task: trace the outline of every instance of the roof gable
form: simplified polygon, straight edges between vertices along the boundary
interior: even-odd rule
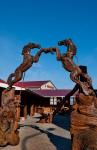
[[[49,82],[52,82],[48,80],[46,81],[29,81],[19,82],[14,85],[26,88],[36,88],[34,87],[39,88],[43,85]]]

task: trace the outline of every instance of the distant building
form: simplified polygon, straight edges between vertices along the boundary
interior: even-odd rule
[[[46,81],[29,81],[19,82],[14,85],[21,87],[22,87],[26,89],[32,90],[36,90],[49,89],[53,90],[57,88],[55,86],[52,82],[48,80]]]
[[[49,80],[45,81],[33,81],[19,82],[14,85],[16,91],[16,95],[17,94],[21,96],[21,116],[25,116],[26,118],[27,114],[28,114],[32,116],[33,115],[36,113],[41,113],[41,111],[44,111],[45,113],[49,113],[53,111],[57,105],[65,96],[65,95],[71,91],[70,89],[57,89],[55,85]],[[8,85],[5,81],[1,80],[0,81],[0,95],[1,95],[3,90],[8,87]]]

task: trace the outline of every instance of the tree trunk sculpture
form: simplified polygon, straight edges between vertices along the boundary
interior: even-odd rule
[[[21,80],[23,76],[23,73],[31,67],[33,63],[39,62],[38,61],[40,56],[43,51],[40,49],[35,56],[30,55],[31,49],[36,48],[40,48],[40,44],[30,43],[24,47],[22,51],[23,58],[23,62],[21,63],[19,67],[16,68],[15,72],[9,75],[7,82],[9,86],[7,89],[2,92],[1,104],[0,111],[0,146],[6,146],[8,144],[13,145],[17,145],[19,142],[19,133],[17,129],[18,129],[18,124],[20,117],[20,95],[15,95],[15,90],[12,86],[17,82]]]
[[[31,50],[31,49],[38,48],[39,50],[40,46],[39,44],[31,43],[27,44],[29,45],[24,46],[24,47],[22,51],[23,58],[23,62],[21,63],[19,67],[16,68],[15,72],[10,74],[7,80],[7,82],[9,85],[9,90],[12,86],[12,85],[21,80],[23,76],[23,73],[29,69],[32,65],[34,63],[38,62],[40,56],[42,52],[42,50],[41,50],[38,52],[37,53],[35,56],[33,56],[30,54]]]
[[[88,74],[81,68],[83,67],[78,66],[74,63],[73,59],[76,54],[76,51],[77,49],[75,45],[72,41],[71,39],[67,39],[59,42],[58,43],[59,46],[63,45],[67,47],[67,49],[66,53],[62,54],[60,53],[59,49],[55,47],[49,48],[44,48],[44,51],[49,52],[49,51],[54,52],[56,52],[57,58],[57,60],[61,61],[64,69],[66,69],[69,73],[70,71],[70,77],[72,81],[76,83],[76,85],[72,91],[66,95],[65,99],[58,105],[53,115],[55,115],[60,109],[66,100],[69,99],[78,89],[78,92],[76,98],[76,106],[72,112],[71,115],[71,128],[72,146],[72,150],[97,150],[97,98],[94,90],[92,86],[92,81]]]
[[[20,118],[20,97],[19,95],[15,95],[15,91],[13,87],[10,91],[4,90],[2,94],[1,103],[2,101],[0,111],[0,146],[6,146],[8,144],[13,145],[17,145],[19,142],[19,132],[17,131],[19,118]]]

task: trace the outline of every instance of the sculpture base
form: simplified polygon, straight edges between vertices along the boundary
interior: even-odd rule
[[[6,146],[8,144],[12,145],[16,145],[19,144],[19,140],[20,140],[19,136],[19,132],[17,131],[18,127],[18,123],[20,116],[20,97],[19,95],[15,95],[15,91],[13,87],[10,91],[6,90],[5,89],[2,93],[1,103],[0,112],[0,146]]]
[[[73,111],[71,115],[71,134],[73,138],[72,149],[73,150],[97,150],[97,98],[94,96],[85,96],[85,95],[81,93],[80,93],[78,98],[77,96],[78,101],[79,101],[77,105],[76,110]]]
[[[19,132],[17,131],[8,133],[6,132],[2,132],[4,131],[0,130],[0,146],[5,146],[9,144],[10,145],[14,145],[12,146],[18,145],[20,140],[19,136]]]

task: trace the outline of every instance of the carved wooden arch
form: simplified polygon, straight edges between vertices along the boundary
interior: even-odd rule
[[[55,52],[58,54],[57,57],[59,59],[63,62],[61,63],[68,63],[64,65],[67,65],[69,63],[65,62],[65,60],[70,62],[72,61],[71,65],[73,62],[73,55],[75,55],[76,54],[75,47],[71,46],[72,49],[68,49],[67,54],[66,52],[65,59],[62,55],[62,58],[57,48],[41,48],[38,53],[34,56],[31,56],[30,53],[31,49],[36,48],[40,48],[39,44],[31,43],[24,47],[22,52],[24,59],[22,64],[17,68],[16,68],[15,72],[9,75],[8,80],[9,87],[8,89],[3,91],[2,96],[2,108],[0,108],[0,119],[1,117],[0,124],[0,146],[4,146],[8,144],[13,145],[17,145],[19,142],[19,134],[17,130],[17,126],[19,117],[19,112],[20,98],[16,96],[14,91],[15,91],[12,87],[13,84],[22,79],[23,72],[24,72],[31,67],[34,62],[38,62],[39,58],[42,53],[42,52],[49,53],[49,52],[51,53]],[[89,85],[88,81],[85,81],[85,82],[87,89],[84,90],[87,90],[89,95],[85,95],[84,91],[80,91],[81,95],[82,94],[79,99],[87,99],[87,96],[90,101],[92,96],[93,100],[93,103],[95,98],[96,100],[96,96],[92,87],[90,86]],[[72,95],[79,89],[81,88],[85,89],[78,83],[77,83],[72,91],[66,95],[65,99],[62,101],[55,111],[54,114],[55,115],[59,110],[64,103],[64,101],[70,97]],[[77,147],[73,140],[73,142],[74,146],[73,146],[72,150],[81,150],[79,149],[78,148],[78,144]],[[78,130],[77,132],[76,130],[77,136],[75,136],[76,141],[77,143]],[[96,102],[94,108],[92,109],[96,109]],[[61,41],[60,44],[64,43],[64,41]],[[80,75],[84,75],[82,73],[82,71]],[[67,70],[71,68],[66,68]],[[68,46],[68,43],[65,44]],[[85,77],[87,77],[85,73]],[[76,134],[73,132],[74,135]],[[85,118],[87,116],[86,114]],[[95,126],[97,126],[96,123]],[[90,127],[89,124],[88,127]],[[83,138],[83,137],[84,136],[80,137]],[[14,81],[13,79],[14,76]],[[94,136],[94,131],[93,134]],[[82,82],[84,82],[83,80]],[[77,111],[76,113],[78,113]],[[64,67],[65,69],[65,66]],[[79,110],[80,112],[80,109]],[[88,122],[87,123],[88,125]],[[78,142],[79,144],[79,141]]]

